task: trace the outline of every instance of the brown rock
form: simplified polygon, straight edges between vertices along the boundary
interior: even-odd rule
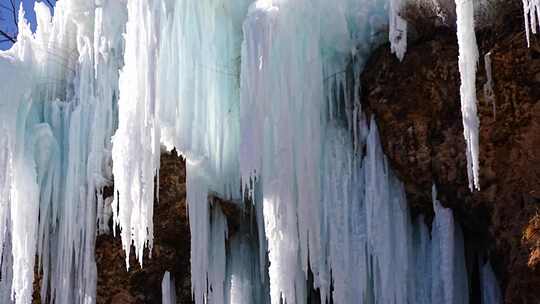
[[[136,302],[135,298],[127,291],[125,290],[123,290],[113,296],[111,300],[111,304],[135,304]]]

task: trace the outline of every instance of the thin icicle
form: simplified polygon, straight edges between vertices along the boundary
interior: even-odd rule
[[[461,108],[464,132],[466,143],[467,170],[469,182],[469,187],[472,191],[473,189],[480,190],[479,177],[479,121],[477,113],[476,88],[476,74],[478,59],[478,51],[474,29],[474,9],[472,0],[455,0],[456,4],[457,22],[457,33],[459,48],[459,67],[461,82],[460,90]]]
[[[173,278],[169,271],[166,271],[162,280],[161,289],[162,287],[162,304],[176,304],[176,294],[175,283]]]
[[[526,37],[528,47],[530,47],[530,38],[531,34],[537,34],[537,29],[540,25],[540,0],[522,0],[523,4],[524,18]]]
[[[158,1],[144,1],[132,0],[127,2],[128,10],[128,21],[126,27],[126,51],[124,55],[125,65],[121,72],[119,81],[120,95],[118,102],[119,120],[118,128],[113,138],[112,156],[113,160],[113,172],[115,179],[115,192],[113,205],[114,223],[120,226],[123,246],[126,253],[126,264],[129,268],[129,252],[133,243],[136,256],[142,266],[143,251],[146,246],[152,251],[153,241],[153,224],[154,178],[157,174],[159,169],[160,145],[160,137],[159,106],[156,101],[156,86],[157,32],[158,34],[155,6]]]

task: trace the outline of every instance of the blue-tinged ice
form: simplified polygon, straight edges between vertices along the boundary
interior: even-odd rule
[[[492,267],[490,261],[486,261],[483,265],[480,266],[481,285],[482,295],[482,304],[499,304],[503,303],[503,300],[499,284],[496,277]]]
[[[455,223],[452,210],[443,207],[437,199],[437,192],[434,184],[433,189],[433,205],[435,213],[435,217],[432,226],[432,236],[433,242],[431,246],[432,251],[431,254],[432,286],[431,295],[432,303],[456,304],[469,302],[468,295],[468,287],[467,270],[465,264],[465,256],[462,231],[459,225]]]

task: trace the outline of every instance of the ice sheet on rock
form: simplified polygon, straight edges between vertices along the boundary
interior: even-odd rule
[[[391,50],[401,62],[405,55],[407,47],[407,22],[400,15],[402,9],[405,2],[402,0],[389,0],[389,39],[391,46]]]
[[[463,0],[455,0],[456,5],[457,23],[457,35],[459,47],[459,61],[458,59],[461,83],[460,90],[461,108],[464,132],[466,143],[467,168],[469,183],[469,188],[478,190],[480,189],[479,178],[479,119],[477,114],[476,85],[476,74],[478,59],[478,50],[474,28],[474,10],[473,1]]]

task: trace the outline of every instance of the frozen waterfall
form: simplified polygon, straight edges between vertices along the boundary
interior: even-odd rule
[[[95,303],[97,274],[94,252],[96,233],[107,233],[107,222],[111,215],[129,261],[131,245],[144,268],[143,251],[153,247],[153,206],[161,151],[176,148],[186,159],[188,208],[191,232],[191,267],[192,293],[196,303],[329,303],[468,303],[469,285],[462,232],[450,209],[443,208],[433,193],[435,217],[430,229],[421,216],[411,218],[403,186],[390,167],[382,149],[374,117],[366,117],[359,101],[361,72],[372,50],[389,38],[393,52],[402,60],[406,49],[406,23],[398,14],[405,0],[257,0],[63,0],[58,2],[53,19],[47,7],[37,2],[38,30],[34,35],[22,22],[17,44],[0,55],[0,165],[0,253],[2,257],[0,289],[1,303],[31,303],[36,255],[38,272],[42,273],[41,298],[62,304]],[[467,7],[458,6],[460,58],[464,89],[464,116],[476,116],[474,92],[475,48],[465,42],[475,37]],[[244,219],[238,233],[229,236],[227,219],[219,207],[208,202],[210,192],[252,209],[253,220]],[[500,304],[500,293],[491,265],[481,268],[485,303]],[[477,188],[477,121],[475,129],[467,129],[474,181]],[[175,303],[174,281],[167,271],[162,282],[163,303]],[[104,198],[103,189],[114,184],[114,200]],[[390,23],[389,37],[380,34]]]

